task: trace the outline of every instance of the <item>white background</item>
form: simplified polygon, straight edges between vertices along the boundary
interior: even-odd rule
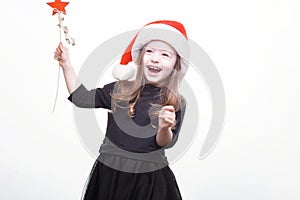
[[[159,0],[145,1],[126,1],[72,0],[66,8],[67,12],[65,24],[77,42],[76,47],[70,47],[72,62],[77,73],[88,55],[100,44],[114,35],[141,27],[148,22],[160,19],[171,19],[181,21],[186,27],[189,37],[198,43],[208,54],[215,64],[223,81],[226,97],[226,119],[221,138],[213,152],[203,160],[197,159],[209,125],[210,108],[209,95],[204,83],[198,78],[194,83],[199,102],[200,118],[199,133],[190,148],[182,158],[171,165],[185,200],[254,200],[295,200],[300,199],[299,185],[300,171],[299,152],[300,130],[299,126],[300,54],[300,3],[296,0],[258,0],[246,1],[242,0],[180,1],[163,1]],[[53,57],[53,53],[59,41],[58,22],[57,17],[52,15],[52,9],[43,1],[21,1],[11,0],[1,4],[0,73],[1,109],[0,144],[0,199],[7,200],[29,199],[60,200],[80,199],[82,189],[93,164],[94,159],[81,143],[73,119],[73,106],[67,99],[68,93],[61,73],[60,85],[56,109],[52,112],[56,91],[58,70],[58,66]]]

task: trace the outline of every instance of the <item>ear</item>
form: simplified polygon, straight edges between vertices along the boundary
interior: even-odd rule
[[[115,65],[112,72],[113,77],[118,80],[135,80],[135,79],[137,68],[136,64],[134,62],[130,62],[126,65],[123,65],[119,64]]]

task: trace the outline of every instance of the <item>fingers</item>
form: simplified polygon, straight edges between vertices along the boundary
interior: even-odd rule
[[[175,119],[175,113],[174,112],[166,111],[161,111],[159,115],[159,118],[164,119]]]
[[[63,60],[61,56],[62,55],[56,52],[54,54],[54,59],[58,61],[62,61]]]
[[[67,47],[63,46],[62,42],[61,44],[60,42],[58,48],[61,53],[66,52],[68,51]]]
[[[60,45],[59,45],[56,49],[54,53],[54,58],[59,61],[61,58],[62,51]]]
[[[163,107],[162,108],[160,112],[160,117],[165,118],[174,118],[175,120],[175,109],[172,105],[168,105]]]
[[[175,120],[173,119],[167,118],[165,118],[163,119],[165,124],[166,124],[167,127],[173,127],[175,124]]]
[[[55,57],[61,57],[61,52],[58,52],[60,51],[56,49],[56,51],[54,53]]]
[[[58,47],[55,49],[54,55],[54,59],[56,59],[58,61],[62,61],[66,60],[64,58],[68,56],[67,54],[68,52],[66,47],[64,47],[62,43],[59,43]]]
[[[175,110],[174,106],[170,105],[166,105],[168,106],[165,106],[161,109],[165,111],[175,112]]]
[[[166,127],[173,127],[175,124],[176,120],[176,116],[174,107],[170,105],[166,106],[164,106],[161,110],[159,114],[159,118],[161,122],[161,126]]]

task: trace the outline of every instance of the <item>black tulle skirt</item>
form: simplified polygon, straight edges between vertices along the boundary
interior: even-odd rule
[[[181,200],[182,198],[174,175],[168,165],[160,169],[154,171],[142,173],[130,173],[117,170],[110,167],[104,164],[98,160],[96,160],[87,182],[86,187],[83,193],[83,199],[86,200]]]

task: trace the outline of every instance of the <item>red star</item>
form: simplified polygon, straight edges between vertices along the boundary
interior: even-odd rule
[[[70,3],[68,2],[61,2],[61,0],[55,0],[55,2],[48,2],[47,4],[53,8],[54,8],[52,15],[54,15],[58,12],[54,9],[58,9],[57,10],[62,12],[65,14],[66,14],[65,7]]]

